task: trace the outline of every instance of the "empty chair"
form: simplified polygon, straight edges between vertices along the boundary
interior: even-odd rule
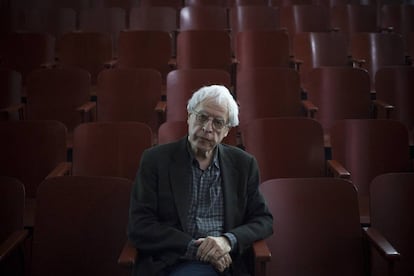
[[[331,140],[332,158],[341,164],[344,168],[350,172],[350,179],[358,191],[361,220],[362,224],[369,224],[370,220],[369,207],[369,191],[371,181],[377,176],[384,173],[397,172],[405,172],[411,170],[409,151],[408,130],[402,123],[392,120],[370,119],[349,119],[338,121],[331,129],[330,136]]]
[[[251,153],[257,160],[259,165],[260,171],[261,182],[274,178],[297,177],[321,177],[326,175],[325,170],[325,161],[323,139],[323,131],[321,125],[317,122],[308,118],[291,117],[289,118],[264,118],[251,121],[243,128],[242,132],[243,144],[247,152]]]
[[[72,175],[79,176],[109,176],[127,178],[134,181],[138,168],[141,155],[144,150],[152,146],[152,132],[149,126],[143,123],[137,122],[95,122],[79,125],[75,130],[74,135],[72,164],[71,171]]]
[[[314,118],[320,122],[324,129],[326,135],[325,140],[327,146],[329,146],[329,132],[335,122],[344,119],[367,119],[371,118],[371,108],[370,79],[368,74],[365,70],[349,67],[319,67],[311,70],[308,75],[309,81],[307,87],[307,94],[308,98],[318,110],[315,114]]]
[[[36,213],[36,225],[34,229],[32,250],[31,275],[44,275],[48,274],[71,275],[128,275],[131,274],[117,264],[116,259],[123,246],[125,239],[125,231],[128,219],[129,200],[132,182],[122,178],[65,176],[52,178],[45,181],[39,186]]]
[[[413,246],[414,242],[411,234],[414,229],[413,215],[414,203],[412,199],[414,194],[414,173],[389,173],[378,176],[371,182],[370,191],[371,227],[379,230],[396,249],[401,255],[400,260],[394,264],[395,275],[412,275],[414,271],[412,264],[414,259]],[[376,254],[372,255],[373,271],[372,275],[378,276],[385,275],[387,264]]]
[[[366,60],[362,67],[368,70],[370,76],[372,89],[374,88],[375,76],[377,70],[385,66],[400,65],[405,65],[406,62],[404,52],[404,42],[401,35],[396,33],[355,33],[350,36],[350,48],[352,57],[359,60]]]
[[[385,4],[387,5],[382,5],[381,10],[380,25],[383,29],[392,28],[396,32],[403,34],[414,31],[414,6],[411,4]]]
[[[179,25],[180,31],[195,30],[227,30],[229,29],[227,13],[227,9],[225,7],[213,6],[187,6],[180,9],[179,20]]]
[[[112,43],[113,51],[113,55],[116,56],[117,50],[117,43],[120,31],[126,29],[127,20],[126,11],[119,7],[103,7],[99,8],[93,8],[82,10],[79,15],[79,29],[86,32],[98,32],[110,34]]]
[[[24,185],[18,180],[14,178],[4,176],[0,176],[0,221],[2,226],[0,230],[0,273],[3,275],[23,275],[23,249],[22,244],[28,234],[27,230],[23,229],[24,225],[23,223],[25,200],[25,192]]]
[[[181,0],[141,0],[140,2],[140,6],[165,6],[174,8],[178,10],[183,6],[183,1]]]
[[[162,81],[160,73],[152,69],[123,68],[125,69],[114,68],[116,69],[106,70],[102,71],[98,77],[98,92],[99,96],[97,100],[97,121],[133,121],[142,122],[154,127],[153,129],[156,130],[159,123],[156,119],[158,118],[155,109],[157,104],[161,99],[161,93]]]
[[[237,33],[237,39],[236,43],[235,56],[237,60],[237,71],[243,70],[243,68],[262,67],[293,67],[290,55],[290,46],[289,37],[286,31],[280,30],[248,30]]]
[[[228,1],[233,2],[233,6],[267,6],[267,0],[230,0]]]
[[[273,117],[300,116],[304,115],[302,108],[301,94],[299,76],[295,70],[287,68],[253,68],[240,70],[237,75],[237,100],[240,106],[240,128],[242,129],[245,124],[252,120],[260,118]]]
[[[164,6],[143,6],[139,7],[135,7],[131,9],[129,19],[129,30],[153,30],[166,31],[172,34],[176,31],[178,27],[177,22],[177,13],[176,9],[170,7]]]
[[[32,71],[39,68],[44,64],[53,63],[55,56],[55,39],[49,34],[45,33],[23,32],[14,32],[7,34],[3,34],[2,39],[2,43],[0,43],[0,58],[2,62],[2,67],[6,67],[14,70],[22,74],[23,82],[25,83],[28,74]]]
[[[350,67],[352,64],[352,60],[350,59],[349,44],[349,37],[347,34],[339,32],[305,32],[296,34],[293,39],[293,54],[295,58],[302,61],[299,72],[301,81],[302,88],[306,91],[308,82],[312,80],[308,75],[311,70],[317,67],[328,66],[346,66]]]
[[[386,107],[388,104],[394,107],[389,114],[390,118],[400,121],[406,125],[408,129],[412,129],[414,126],[414,68],[407,66],[390,66],[378,70],[375,77],[375,84],[376,98],[379,102],[379,106]],[[380,110],[378,110],[380,114]]]
[[[166,121],[187,121],[188,115],[186,107],[189,99],[195,91],[204,86],[216,84],[220,84],[226,86],[229,90],[231,87],[231,79],[229,73],[223,70],[207,69],[181,69],[172,71],[168,74],[167,79],[166,98],[167,96],[166,107]]]
[[[14,120],[23,118],[23,104],[21,103],[22,91],[22,77],[20,73],[11,69],[0,68],[0,120]]]
[[[315,4],[315,1],[313,0],[269,0],[269,5],[272,6],[282,7],[283,6],[302,5],[310,5]],[[321,1],[317,1],[320,2],[317,4],[321,3]],[[334,0],[333,0],[331,1],[336,1]],[[345,0],[344,0],[342,1],[347,1]],[[335,0],[337,1],[339,0]]]
[[[172,38],[170,33],[166,31],[148,30],[125,30],[120,33],[118,44],[118,58],[115,66],[119,68],[150,68],[159,71],[163,77],[164,83],[167,73],[171,70],[170,61],[172,54]]]
[[[169,121],[163,123],[158,130],[158,144],[163,144],[179,140],[188,134],[188,126],[187,121]],[[234,146],[239,146],[238,140],[237,133],[237,128],[231,128],[227,136],[223,139],[222,143]]]
[[[414,31],[412,32],[410,32],[405,35],[405,40],[407,52],[408,56],[413,57],[414,57]]]
[[[89,121],[95,117],[95,103],[90,101],[91,80],[90,75],[87,71],[79,68],[66,67],[65,68],[42,69],[34,71],[28,76],[26,92],[27,93],[26,114],[27,119],[32,120],[57,120],[65,124],[69,132],[68,141],[68,146],[71,146],[71,135],[75,127],[81,123]]]
[[[377,5],[372,5],[346,4],[348,5],[336,5],[330,8],[331,27],[336,28],[341,32],[349,33],[364,32],[375,32],[379,31],[377,16]]]
[[[320,276],[337,275],[349,275],[358,276],[367,275],[366,270],[369,266],[369,262],[364,253],[365,236],[359,223],[359,218],[357,193],[354,187],[347,180],[332,178],[287,178],[283,179],[272,179],[261,184],[260,189],[268,202],[269,208],[276,219],[273,226],[279,231],[265,241],[272,254],[271,261],[266,265],[267,275],[316,275]],[[386,261],[397,264],[398,253],[379,232],[375,237],[367,231],[370,243],[376,245],[375,249],[381,252],[385,257]]]
[[[103,70],[106,63],[112,59],[112,42],[110,34],[95,32],[71,32],[65,34],[57,41],[58,53],[58,63],[63,66],[71,66],[83,68],[88,71],[91,75],[92,84],[95,85],[97,76],[101,70]]]
[[[231,73],[233,69],[231,43],[229,34],[223,30],[190,30],[186,31],[182,31],[178,34],[177,41],[177,69],[218,69],[227,71]]]
[[[228,3],[227,2],[229,1],[225,0],[184,0],[185,6],[214,6],[223,7],[227,7]]]
[[[17,121],[13,122],[0,122],[0,175],[5,176],[14,177],[23,183],[25,187],[26,203],[25,217],[24,226],[33,226],[34,206],[34,199],[36,196],[38,186],[48,175],[52,175],[55,169],[63,165],[67,158],[66,139],[67,132],[66,128],[62,123],[55,121]]]

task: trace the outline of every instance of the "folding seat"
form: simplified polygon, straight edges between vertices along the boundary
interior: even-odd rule
[[[395,172],[406,172],[412,170],[410,162],[409,150],[408,131],[406,127],[401,123],[393,120],[373,119],[349,119],[336,122],[330,132],[332,155],[332,159],[339,163],[345,169],[350,173],[350,178],[353,184],[358,189],[358,195],[361,219],[361,223],[366,225],[370,223],[369,202],[369,193],[371,181],[377,176],[381,174]]]
[[[414,31],[407,33],[404,38],[406,47],[407,54],[413,61],[414,54]],[[414,62],[412,61],[411,61],[412,64]]]
[[[163,123],[158,130],[158,144],[163,144],[171,142],[176,141],[185,136],[188,135],[188,126],[187,121],[169,121]],[[237,135],[237,128],[230,128],[228,135],[224,138],[222,142],[229,145],[235,146],[239,146],[239,143]]]
[[[207,69],[178,69],[169,73],[167,77],[166,100],[166,105],[163,109],[166,113],[166,121],[187,121],[188,115],[186,107],[189,99],[195,91],[204,86],[216,84],[220,84],[225,86],[229,89],[231,89],[231,79],[229,73],[223,70]]]
[[[73,153],[71,167],[66,167],[66,171],[74,176],[107,176],[120,177],[134,180],[138,169],[142,152],[146,149],[152,146],[152,132],[149,126],[143,123],[137,122],[94,122],[79,125],[74,132]]]
[[[91,80],[93,85],[95,85],[97,76],[101,70],[103,70],[106,63],[112,59],[112,42],[111,37],[108,33],[90,32],[72,32],[64,34],[57,42],[58,52],[58,66],[70,66],[83,68],[91,74]]]
[[[83,69],[71,67],[61,67],[63,68],[41,69],[32,72],[28,77],[26,91],[27,94],[25,115],[28,120],[56,120],[64,123],[68,130],[68,146],[71,147],[71,141],[73,130],[79,124],[93,120],[96,116],[96,103],[90,101],[91,81],[90,74]]]
[[[233,6],[267,6],[268,4],[267,0],[229,0],[233,2]]]
[[[5,120],[12,120],[23,119],[24,112],[22,100],[22,78],[21,74],[13,70],[5,68],[0,68],[0,121]]]
[[[188,6],[184,7],[180,10],[179,17],[179,27],[180,31],[197,30],[222,30],[228,31],[229,29],[228,15],[226,7],[214,6],[199,6]]]
[[[269,117],[280,117],[303,116],[305,115],[302,109],[301,93],[300,86],[299,75],[295,70],[287,68],[253,68],[240,70],[237,75],[237,100],[240,106],[240,128],[242,132],[245,124],[254,119]]]
[[[310,70],[308,77],[309,81],[307,88],[307,95],[308,99],[317,109],[314,118],[323,126],[325,137],[325,145],[329,147],[329,134],[333,124],[339,120],[346,119],[368,119],[372,117],[371,108],[370,81],[368,73],[364,70],[358,68],[346,67],[321,67]]]
[[[172,48],[172,38],[170,33],[166,31],[152,30],[125,30],[120,33],[118,44],[118,57],[115,64],[115,67],[120,68],[149,68],[154,69],[160,72],[164,83],[167,73],[172,70],[173,66],[171,62],[171,58],[173,53]]]
[[[28,235],[28,230],[24,230],[23,220],[25,201],[25,192],[24,185],[18,180],[14,178],[4,176],[0,176],[0,220],[1,224],[0,235],[0,273],[3,275],[23,275],[23,256],[23,243]]]
[[[65,33],[68,32],[77,30],[77,15],[74,9],[70,8],[65,8],[56,8],[52,9],[48,8],[27,8],[20,11],[22,17],[24,18],[22,24],[19,28],[21,30],[33,32],[38,32],[42,33],[45,32],[51,35],[57,39]]]
[[[238,33],[236,42],[235,55],[237,62],[237,71],[241,71],[245,68],[262,67],[294,67],[294,63],[291,58],[290,53],[290,44],[289,37],[286,31],[282,30],[247,30]]]
[[[385,29],[392,28],[392,30],[403,35],[409,32],[414,32],[414,6],[411,4],[385,4],[381,6],[380,28]]]
[[[395,275],[412,275],[414,271],[412,264],[414,259],[413,242],[412,232],[414,231],[414,224],[413,217],[414,203],[412,199],[414,194],[414,173],[390,173],[377,176],[371,183],[370,190],[371,227],[381,232],[401,255],[400,260],[394,264]],[[372,259],[373,266],[372,275],[378,276],[385,275],[387,264],[377,254],[373,254]]]
[[[313,276],[346,275],[360,276],[367,275],[369,268],[369,261],[365,255],[365,247],[366,243],[372,244],[377,251],[381,253],[384,259],[392,264],[398,265],[399,253],[395,250],[380,232],[369,230],[362,230],[359,221],[357,191],[348,181],[341,179],[324,177],[326,178],[297,178],[271,179],[261,184],[259,188],[265,197],[271,212],[275,218],[274,225],[277,232],[266,240],[266,244],[271,253],[271,260],[266,266],[267,273],[261,275],[304,275]],[[393,275],[390,269],[387,275]]]
[[[274,178],[297,177],[319,177],[326,176],[325,155],[323,141],[323,131],[321,125],[316,121],[308,118],[292,117],[284,117],[282,118],[270,117],[252,120],[243,127],[242,132],[243,145],[246,151],[252,154],[257,160],[259,165],[261,182]]]
[[[331,7],[330,11],[331,25],[332,27],[337,29],[341,32],[349,33],[350,34],[358,32],[379,32],[379,26],[377,16],[377,5],[371,5],[346,4],[348,5],[338,5]]]
[[[347,34],[338,32],[305,32],[296,34],[293,38],[293,54],[296,59],[302,61],[299,71],[300,75],[301,85],[306,92],[308,83],[311,79],[307,76],[311,70],[318,67],[328,66],[351,67],[353,61],[350,57],[349,46],[349,37]]]
[[[386,66],[399,65],[405,65],[406,61],[404,51],[404,42],[402,36],[396,33],[355,33],[350,36],[350,47],[352,58],[359,60],[366,60],[361,67],[367,69],[371,80],[371,88],[374,89],[375,85],[375,75],[378,69]]]
[[[237,48],[236,44],[237,42],[237,33],[248,30],[280,30],[280,18],[279,11],[277,8],[261,5],[248,5],[246,6],[233,6],[229,11],[229,20],[232,37],[233,49]]]
[[[291,6],[296,5],[310,5],[315,4],[315,1],[313,0],[269,0],[269,5],[275,7]]]
[[[125,68],[123,69],[116,68],[109,70],[105,70],[100,73],[98,77],[98,83],[97,118],[98,121],[133,121],[147,123],[155,132],[161,122],[156,111],[156,106],[161,99],[162,81],[160,73],[152,69]]]
[[[223,7],[227,7],[228,3],[227,2],[229,1],[225,0],[184,0],[185,7],[186,6],[214,6]]]
[[[122,8],[118,7],[102,7],[98,8],[94,8],[86,9],[80,11],[79,18],[79,30],[86,32],[97,32],[109,34],[111,37],[113,53],[113,57],[117,55],[117,49],[119,34],[122,30],[126,29],[127,23],[127,15],[126,11]]]
[[[55,121],[17,121],[13,122],[0,122],[0,175],[5,176],[14,177],[23,183],[25,187],[26,202],[25,209],[24,225],[28,227],[33,226],[34,206],[37,189],[38,185],[47,177],[53,175],[64,166],[67,159],[66,137],[67,133],[67,129],[62,123]]]
[[[32,258],[30,269],[30,275],[78,275],[82,276],[91,275],[131,275],[128,271],[119,266],[115,261],[122,248],[125,238],[125,230],[128,220],[129,199],[132,185],[131,181],[123,178],[64,176],[47,179],[39,187],[37,200],[36,219],[36,224],[33,235]]]
[[[139,7],[135,7],[130,10],[129,21],[129,30],[150,30],[167,31],[172,35],[176,32],[178,27],[177,18],[177,10],[171,7],[163,6],[143,6]]]
[[[183,6],[183,1],[181,0],[141,0],[140,2],[140,6],[163,6],[172,7],[178,10]]]
[[[4,34],[2,38],[2,43],[0,43],[0,58],[2,62],[2,67],[10,68],[22,74],[23,83],[25,83],[28,74],[32,71],[39,68],[43,65],[53,63],[55,56],[55,39],[49,34],[45,33],[23,32],[14,32],[12,33]]]
[[[405,124],[410,131],[414,126],[414,68],[409,66],[390,66],[378,70],[375,77],[376,103],[378,107],[378,115],[381,117],[389,117]],[[386,115],[380,113],[385,111]]]
[[[223,30],[189,30],[187,31],[182,31],[178,34],[177,41],[177,69],[215,69],[224,70],[233,75],[233,65],[231,43],[230,37],[227,31]]]

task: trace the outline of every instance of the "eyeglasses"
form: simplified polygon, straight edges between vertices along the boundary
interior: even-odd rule
[[[224,128],[224,127],[228,125],[224,119],[216,118],[206,115],[208,114],[201,113],[197,111],[192,111],[193,114],[195,114],[197,123],[203,126],[210,120],[211,117],[212,121],[212,125],[215,130],[220,130]]]

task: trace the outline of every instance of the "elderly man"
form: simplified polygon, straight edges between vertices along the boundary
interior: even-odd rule
[[[238,125],[238,107],[232,96],[226,87],[217,85],[203,87],[194,93],[187,105],[188,115],[188,136],[176,142],[154,147],[144,152],[131,196],[130,217],[128,232],[129,239],[139,251],[139,258],[134,271],[137,275],[166,275],[170,276],[189,275],[249,275],[245,259],[253,242],[267,237],[273,233],[272,225],[273,219],[259,190],[259,176],[257,162],[252,156],[238,148],[221,144],[222,139],[228,134],[230,128]]]

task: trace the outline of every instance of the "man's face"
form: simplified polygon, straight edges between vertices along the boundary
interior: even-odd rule
[[[228,120],[228,111],[226,106],[223,106],[210,99],[207,99],[199,104],[195,109],[195,111],[189,114],[187,122],[189,127],[189,141],[194,152],[208,152],[213,150],[217,144],[219,144],[227,135],[229,131],[229,127],[227,126]]]

